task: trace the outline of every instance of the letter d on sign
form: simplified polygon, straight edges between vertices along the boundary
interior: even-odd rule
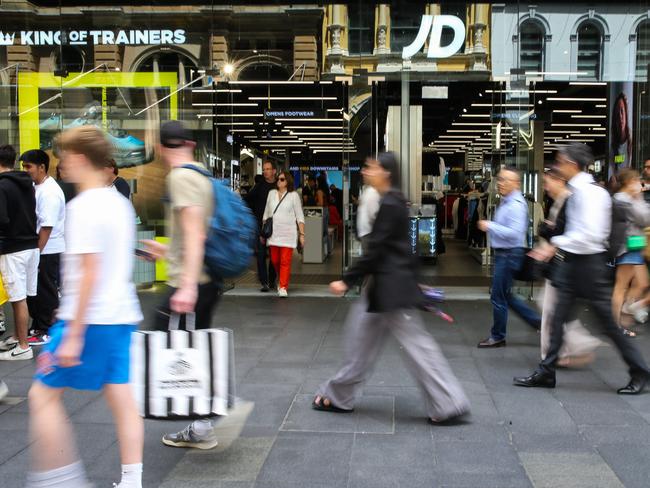
[[[465,27],[463,21],[457,17],[448,15],[440,15],[434,17],[427,57],[430,58],[446,58],[452,56],[461,48],[465,38]],[[454,32],[453,42],[446,46],[441,46],[442,31],[445,26],[451,28]]]

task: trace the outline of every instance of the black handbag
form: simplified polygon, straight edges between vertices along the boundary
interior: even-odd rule
[[[273,216],[277,211],[279,207],[282,202],[287,196],[290,193],[287,191],[284,196],[280,200],[276,206],[271,217],[267,219],[263,222],[260,234],[262,238],[267,239],[271,237],[273,233]]]
[[[531,249],[527,249],[523,259],[521,267],[513,276],[514,280],[528,282],[538,281],[546,277],[549,272],[549,263],[538,261],[527,254]]]

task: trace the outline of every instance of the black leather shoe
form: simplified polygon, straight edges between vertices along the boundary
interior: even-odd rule
[[[477,346],[479,348],[492,348],[505,347],[506,345],[506,341],[505,339],[499,340],[495,340],[491,337],[488,338],[480,342]]]
[[[515,386],[530,387],[536,387],[553,388],[556,386],[556,382],[555,375],[545,374],[536,371],[527,377],[517,377],[513,378],[513,383]]]
[[[640,394],[643,390],[645,386],[647,381],[647,377],[632,377],[628,385],[618,390],[617,393],[623,395],[633,395]]]
[[[270,290],[269,286],[265,284],[263,286],[262,284],[260,291],[263,293],[268,293]]]

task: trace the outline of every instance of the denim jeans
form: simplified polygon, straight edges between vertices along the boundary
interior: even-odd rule
[[[511,293],[511,289],[513,281],[513,275],[522,267],[524,248],[514,248],[512,249],[495,249],[495,263],[492,284],[491,302],[493,307],[493,326],[491,330],[491,337],[496,341],[505,339],[508,316],[508,309],[512,308],[522,319],[534,328],[539,329],[541,325],[541,316],[521,299]]]
[[[261,285],[266,285],[270,287],[274,287],[276,283],[276,273],[273,264],[272,264],[266,243],[261,243],[258,237],[257,242],[256,254],[258,277]]]

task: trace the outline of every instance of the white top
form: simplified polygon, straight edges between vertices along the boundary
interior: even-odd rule
[[[611,214],[612,204],[610,195],[605,189],[595,184],[592,176],[585,172],[581,172],[572,178],[568,183],[572,194],[567,203],[566,218],[566,226],[564,234],[551,239],[552,244],[567,252],[580,255],[590,255],[605,252],[608,246],[608,242],[611,226]]]
[[[72,320],[77,313],[80,279],[81,254],[95,254],[98,259],[98,273],[91,295],[84,322],[88,324],[111,325],[124,324],[135,325],[143,319],[133,280],[134,251],[136,238],[135,213],[130,201],[110,188],[100,188],[83,191],[68,203],[65,234],[66,250],[63,256],[62,273],[62,296],[58,316],[59,320]]]
[[[280,199],[278,190],[271,190],[268,195],[264,213],[263,220],[273,217],[273,234],[267,241],[267,246],[272,246],[292,248],[297,248],[298,233],[297,223],[304,223],[304,216],[300,197],[295,191],[289,193],[279,206],[275,214],[273,213]]]
[[[375,188],[369,185],[364,187],[359,199],[359,203],[357,211],[357,232],[360,239],[371,233],[377,213],[378,213],[381,201],[381,196]]]
[[[65,223],[65,196],[59,184],[52,178],[47,176],[41,184],[35,185],[35,189],[37,225],[37,233],[43,227],[51,227],[52,229],[50,236],[41,254],[45,255],[50,254],[59,254],[65,251],[64,229]]]

